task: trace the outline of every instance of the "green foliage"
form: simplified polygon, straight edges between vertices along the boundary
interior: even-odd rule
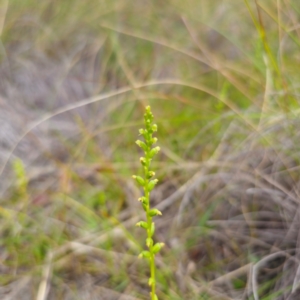
[[[13,168],[16,178],[16,186],[18,190],[18,193],[19,197],[23,198],[23,202],[27,202],[28,195],[27,192],[28,183],[28,179],[26,174],[24,165],[21,159],[18,158],[13,161]]]

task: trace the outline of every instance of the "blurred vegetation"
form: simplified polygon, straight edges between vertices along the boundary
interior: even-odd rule
[[[19,135],[32,146],[31,135],[42,141],[31,150],[18,151],[20,142],[9,148],[11,154],[3,164],[1,181],[12,178],[1,195],[0,218],[1,294],[8,286],[18,299],[59,299],[148,299],[147,267],[143,261],[136,259],[145,238],[133,226],[143,213],[137,200],[142,192],[132,183],[131,174],[138,174],[140,153],[134,143],[137,138],[136,131],[142,126],[144,106],[150,104],[157,121],[160,152],[154,164],[160,182],[151,199],[164,214],[157,222],[156,240],[165,240],[166,246],[158,256],[158,299],[297,299],[299,254],[299,196],[299,119],[300,3],[294,0],[196,1],[100,1],[1,0],[0,19],[4,21],[1,35],[0,64],[2,114],[8,106],[21,113],[9,121],[12,127],[20,122]],[[38,158],[28,159],[35,152],[41,153]],[[2,134],[11,134],[5,124]],[[51,147],[43,147],[44,138]]]

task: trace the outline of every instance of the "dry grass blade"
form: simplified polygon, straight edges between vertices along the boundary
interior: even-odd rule
[[[47,300],[47,298],[50,288],[50,284],[52,272],[52,253],[50,252],[47,257],[47,258],[44,268],[43,266],[42,280],[39,286],[39,287],[37,295],[36,300]]]

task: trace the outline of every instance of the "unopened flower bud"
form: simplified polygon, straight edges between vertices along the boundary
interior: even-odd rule
[[[157,130],[157,124],[153,124],[151,129],[152,129],[153,132],[156,132]]]
[[[150,192],[155,186],[158,182],[158,179],[153,179],[155,180],[151,180],[148,185],[148,188]]]
[[[139,176],[133,175],[132,178],[135,179],[138,184],[143,187],[145,184],[145,182],[143,178]]]
[[[142,221],[139,222],[135,224],[137,225],[135,226],[140,227],[146,229],[148,229],[148,224],[146,222]]]
[[[151,143],[154,144],[157,142],[157,138],[155,137],[151,139]]]
[[[151,217],[159,215],[162,215],[161,211],[160,211],[157,209],[151,209],[149,212],[149,214]]]
[[[145,203],[147,199],[145,199],[147,198],[143,196],[143,197],[138,198],[138,201],[142,203]]]
[[[158,253],[165,244],[163,243],[157,243],[153,246],[152,250],[154,254]]]
[[[146,160],[145,157],[140,157],[140,161],[143,166],[147,165],[146,164]]]
[[[151,255],[149,251],[142,251],[139,255],[138,257],[141,258],[149,258]]]
[[[149,247],[153,245],[153,241],[152,238],[147,238],[146,241],[146,245]]]
[[[136,144],[140,147],[145,151],[147,150],[147,145],[143,142],[139,140],[138,141],[137,139]]]
[[[149,179],[153,177],[154,175],[155,177],[155,172],[151,171],[149,171],[147,175],[148,180]]]
[[[160,151],[160,147],[156,147],[151,150],[149,155],[151,159],[154,155],[155,155]]]

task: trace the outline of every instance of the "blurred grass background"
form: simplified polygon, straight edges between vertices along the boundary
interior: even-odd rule
[[[2,0],[0,8],[1,29],[0,66],[0,158],[1,164],[0,249],[1,299],[148,299],[148,267],[137,256],[144,242],[143,234],[133,226],[144,214],[137,200],[141,192],[130,177],[139,171],[139,150],[134,143],[143,120],[144,107],[150,104],[158,125],[158,143],[162,150],[154,164],[160,182],[152,197],[153,203],[163,211],[163,217],[157,220],[157,240],[166,242],[166,246],[158,258],[158,297],[162,299],[299,299],[299,220],[299,87],[300,6],[298,1],[287,0],[241,1],[120,1],[68,0],[62,1]]]

